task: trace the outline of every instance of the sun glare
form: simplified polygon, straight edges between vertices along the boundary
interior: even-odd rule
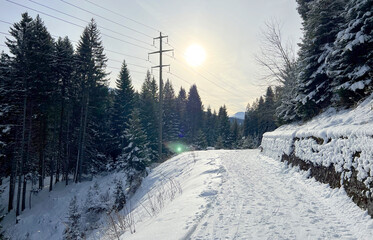
[[[185,52],[185,57],[188,64],[194,67],[201,65],[205,60],[206,58],[206,53],[204,49],[204,48],[199,45],[195,44],[193,44],[188,47]]]

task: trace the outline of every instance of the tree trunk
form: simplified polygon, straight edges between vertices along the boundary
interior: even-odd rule
[[[77,183],[78,181],[79,170],[81,153],[82,149],[82,139],[84,116],[84,99],[85,101],[84,97],[84,93],[83,95],[81,105],[80,122],[79,130],[78,143],[78,151],[76,165],[74,178],[74,182]]]
[[[20,161],[19,166],[18,182],[17,197],[16,217],[16,223],[18,223],[18,218],[17,218],[20,214],[20,205],[21,189],[22,175],[23,171],[24,155],[25,134],[26,130],[26,122],[27,98],[27,94],[24,98],[23,115],[22,133]]]
[[[23,181],[23,185],[22,198],[22,202],[21,211],[23,211],[25,209],[26,197],[27,180],[25,175],[24,174]]]
[[[81,158],[79,166],[79,182],[81,182],[82,172],[82,166],[85,159],[85,153],[86,135],[87,123],[88,119],[88,115],[89,97],[89,91],[87,94],[87,98],[85,106],[85,111],[83,127],[82,141],[82,145]]]
[[[69,165],[69,140],[70,122],[70,114],[68,111],[67,116],[67,121],[66,138],[65,156],[65,180],[66,186],[68,185],[68,181]]]
[[[31,143],[32,125],[32,103],[30,107],[29,120],[29,128],[27,142],[27,149],[26,158],[23,164],[23,170],[26,171],[26,164],[28,163],[30,154]],[[23,211],[25,209],[26,203],[26,195],[27,181],[25,173],[19,173],[24,175],[23,182],[22,202],[21,210]]]
[[[14,201],[15,185],[17,165],[16,159],[13,157],[15,156],[13,152],[11,158],[12,159],[11,170],[9,185],[9,195],[8,208],[8,212],[9,212],[14,208],[13,203]],[[16,141],[17,143],[17,138]]]
[[[46,127],[45,119],[43,118],[40,123],[41,142],[39,146],[39,189],[43,189],[44,187],[45,166],[45,164],[44,147],[45,143]]]

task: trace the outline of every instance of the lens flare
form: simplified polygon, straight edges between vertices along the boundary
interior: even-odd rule
[[[184,152],[188,150],[188,149],[187,145],[184,144],[180,142],[170,142],[166,144],[165,145],[170,152],[178,154]]]

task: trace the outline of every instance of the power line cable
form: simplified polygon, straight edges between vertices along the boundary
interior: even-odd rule
[[[135,20],[126,16],[124,16],[124,15],[111,10],[100,5],[88,0],[84,0],[87,2],[95,6],[105,10],[116,15],[124,18],[131,21],[148,28],[149,29],[159,32],[160,32],[160,31],[150,26]]]
[[[143,35],[148,37],[153,38],[153,37],[147,34],[132,28],[124,25],[120,23],[119,23],[107,18],[100,15],[87,10],[78,6],[68,2],[64,0],[59,0],[63,2],[65,2],[64,3],[74,7],[81,10],[82,11],[86,12],[98,17],[115,24],[122,27],[130,30]]]
[[[203,88],[199,87],[198,86],[198,90],[203,93],[207,95],[216,99],[217,100],[222,101],[221,97],[216,96],[211,94],[212,93],[208,91]],[[179,76],[171,72],[165,72],[167,73],[171,76],[172,76],[184,82],[189,84],[190,86],[193,85],[192,83],[186,80],[186,79]],[[230,104],[228,105],[232,105],[238,108],[242,108],[243,107],[235,104]]]
[[[41,6],[46,8],[57,12],[70,17],[76,19],[85,23],[89,23],[89,21],[83,19],[70,14],[66,13],[54,8],[48,6],[37,2],[33,0],[27,0],[33,3]],[[149,43],[136,38],[126,35],[116,31],[102,26],[97,26],[100,28],[111,32],[136,41],[143,43],[147,45],[151,45]]]
[[[112,50],[105,48],[105,51],[108,52],[114,53],[125,57],[133,58],[135,59],[144,61],[149,63],[152,62],[147,59],[143,58],[142,58],[135,56],[127,54]],[[0,31],[0,34],[11,36],[12,36],[11,34],[3,32]],[[0,21],[1,22],[8,24],[13,25],[12,23],[1,20]],[[77,44],[79,42],[74,40],[68,39],[72,42]],[[54,35],[50,35],[56,38],[58,38],[61,36]]]
[[[55,58],[59,60],[63,60],[65,59],[56,55],[45,53],[40,53],[43,55],[49,56]],[[129,63],[126,62],[126,65],[139,67],[145,69],[150,69],[147,67],[135,64]],[[84,61],[75,58],[71,61],[82,63],[84,63]],[[117,70],[121,70],[121,68],[120,67],[116,67],[107,65],[108,68],[117,69]],[[131,72],[135,72],[142,73],[146,74],[146,73],[134,70],[128,70]],[[7,47],[8,49],[8,46],[4,44],[0,44],[1,47]],[[118,60],[113,60],[116,62],[121,62]],[[110,61],[114,61],[108,58],[107,60]],[[0,32],[0,34],[3,34],[3,32]],[[8,34],[6,35],[10,35],[10,36],[12,35]]]
[[[14,4],[25,8],[31,10],[45,15],[56,19],[72,25],[79,27],[84,29],[85,27],[83,26],[69,21],[52,15],[41,11],[24,5],[14,2],[10,0],[4,0],[6,1]],[[153,51],[153,50],[136,44],[120,39],[107,34],[101,33],[102,36],[105,36],[122,42],[125,43],[144,49],[148,51]]]

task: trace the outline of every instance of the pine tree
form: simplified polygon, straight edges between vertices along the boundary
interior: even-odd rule
[[[276,127],[275,118],[275,111],[276,107],[275,102],[275,96],[273,91],[271,87],[268,87],[266,93],[265,98],[265,102],[263,106],[263,110],[261,118],[262,120],[260,121],[262,126],[261,131],[262,135],[266,132],[275,130],[277,126]]]
[[[80,222],[81,216],[79,212],[76,196],[74,196],[71,201],[69,207],[68,220],[66,223],[66,227],[64,231],[63,239],[68,240],[76,240],[83,239],[80,227]]]
[[[124,148],[122,153],[119,157],[118,166],[119,169],[123,169],[127,172],[130,185],[135,181],[137,181],[145,174],[146,168],[150,162],[151,150],[149,147],[149,143],[146,134],[141,125],[139,111],[140,110],[134,109],[131,115],[130,119],[128,123],[128,127],[125,131],[125,136],[129,144]]]
[[[119,211],[123,209],[126,203],[126,199],[123,188],[123,184],[121,180],[117,180],[115,183],[115,190],[114,195],[115,199],[114,208],[116,211]]]
[[[63,167],[64,176],[67,186],[68,180],[70,152],[71,126],[73,110],[73,105],[76,100],[77,83],[73,79],[76,65],[73,46],[68,37],[64,38],[59,38],[55,44],[55,63],[53,67],[58,83],[58,91],[59,101],[58,105],[59,111],[59,119],[58,142],[58,156],[57,161],[56,182],[59,181],[60,172]],[[43,185],[41,181],[39,187]]]
[[[16,146],[17,142],[16,136],[17,130],[16,125],[20,115],[21,105],[21,94],[17,86],[17,82],[12,79],[12,73],[11,60],[9,56],[2,52],[0,56],[0,165],[1,183],[3,178],[9,176],[9,191],[8,212],[13,209],[13,199],[15,190],[16,168]]]
[[[215,146],[216,149],[223,149],[224,147],[224,141],[222,137],[223,136],[219,136],[216,141]]]
[[[232,148],[235,149],[240,148],[241,142],[240,143],[242,136],[241,138],[241,133],[239,125],[236,119],[233,122],[233,124],[231,126],[230,138],[232,139]]]
[[[133,89],[131,78],[125,62],[123,62],[120,74],[116,82],[116,87],[117,87],[114,91],[114,98],[113,109],[111,119],[111,124],[112,138],[111,143],[113,146],[112,155],[115,159],[119,155],[123,148],[128,145],[128,143],[124,136],[124,131],[126,130],[130,115],[134,107],[134,87]]]
[[[206,149],[208,145],[206,137],[203,131],[200,129],[197,134],[196,145],[198,150],[204,150]]]
[[[149,141],[149,146],[152,150],[151,157],[152,161],[157,161],[158,141],[158,126],[159,128],[158,120],[159,122],[158,115],[158,95],[157,97],[158,88],[154,78],[152,79],[149,70],[143,84],[140,95],[140,112],[141,122],[147,137]]]
[[[181,87],[179,91],[178,96],[176,100],[176,111],[179,124],[179,139],[184,139],[186,135],[187,129],[186,110],[187,100],[186,91]]]
[[[306,3],[301,5],[298,9],[303,17],[304,37],[300,50],[299,57],[299,64],[300,70],[299,77],[299,92],[297,98],[298,103],[297,110],[298,115],[303,119],[307,119],[314,116],[330,104],[332,93],[330,85],[332,81],[328,76],[326,71],[327,67],[326,58],[330,52],[337,33],[342,22],[341,13],[345,5],[345,0],[317,0],[313,1],[297,1]],[[304,13],[304,8],[301,6],[305,6],[308,11]]]
[[[280,124],[293,122],[299,120],[299,116],[296,113],[296,109],[298,103],[294,96],[298,95],[298,87],[297,76],[298,72],[297,63],[295,60],[291,62],[290,61],[288,67],[286,67],[283,73],[283,86],[278,87],[277,90],[279,93],[278,105],[276,108],[276,114],[277,120]]]
[[[108,106],[108,95],[107,82],[105,70],[107,59],[103,52],[104,50],[97,25],[94,20],[92,20],[84,30],[77,48],[77,60],[80,63],[77,68],[77,77],[80,82],[80,121],[78,143],[78,149],[77,162],[78,167],[75,178],[76,181],[81,181],[81,177],[83,172],[83,165],[85,165],[85,171],[90,170],[91,167],[89,161],[87,164],[86,159],[87,147],[89,147],[92,154],[90,159],[94,160],[99,153],[97,148],[105,146],[105,142],[101,134],[107,132],[107,119],[108,115],[104,109]],[[86,142],[88,138],[90,141]]]
[[[186,105],[186,117],[187,135],[189,142],[193,142],[196,139],[199,128],[200,129],[203,122],[203,108],[202,103],[200,97],[198,93],[197,87],[198,86],[194,85],[190,88],[188,95],[188,97]]]
[[[19,149],[19,167],[17,201],[17,208],[16,215],[19,215],[21,210],[25,209],[25,204],[27,180],[25,176],[32,171],[34,157],[37,151],[39,155],[44,155],[46,148],[42,140],[47,138],[47,133],[46,128],[39,127],[47,125],[51,113],[53,113],[52,102],[52,96],[56,91],[56,84],[52,69],[52,60],[54,56],[54,46],[52,38],[39,16],[34,20],[26,13],[24,13],[20,22],[13,25],[10,30],[13,40],[7,39],[6,43],[11,54],[14,83],[18,90],[23,90],[21,96],[23,104],[21,104],[22,113],[20,113],[17,126],[21,125]],[[20,210],[20,197],[21,182],[23,182],[22,205]],[[44,168],[39,163],[39,168]],[[50,157],[51,161],[53,161],[53,156]],[[33,141],[35,136],[39,137]],[[21,179],[23,174],[23,180]]]
[[[210,107],[207,108],[207,109],[205,121],[205,127],[204,129],[208,146],[214,146],[217,136],[217,117],[216,112],[212,113]]]
[[[336,94],[334,101],[337,105],[350,106],[357,102],[362,98],[371,93],[373,89],[372,85],[373,65],[373,13],[372,15],[373,2],[364,0],[351,0],[348,4],[343,16],[344,22],[342,29],[337,35],[332,52],[328,55],[329,70],[329,76],[334,80],[333,85],[333,89]]]
[[[229,118],[227,112],[226,106],[225,105],[219,108],[218,119],[218,134],[222,139],[224,148],[231,148],[232,140],[230,137],[230,123]]]
[[[175,141],[178,139],[179,129],[179,125],[177,116],[176,101],[174,90],[172,84],[169,80],[167,80],[164,87],[164,97],[163,102],[164,118],[164,141],[169,142]]]

